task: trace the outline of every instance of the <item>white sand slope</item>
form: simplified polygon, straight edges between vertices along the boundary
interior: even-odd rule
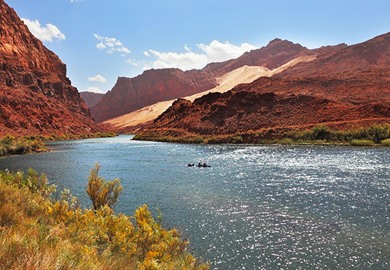
[[[264,67],[254,66],[243,66],[224,75],[218,79],[219,85],[216,87],[191,96],[183,97],[188,100],[192,101],[202,96],[211,92],[218,92],[222,93],[230,90],[236,86],[243,83],[249,83],[261,77],[269,77],[278,73],[301,62],[308,62],[314,60],[316,56],[304,56],[293,59],[284,65],[273,70],[270,70]],[[106,124],[112,127],[116,130],[120,130],[139,126],[155,119],[167,109],[169,108],[176,99],[172,100],[160,102],[154,104],[118,117],[104,121],[103,124]]]

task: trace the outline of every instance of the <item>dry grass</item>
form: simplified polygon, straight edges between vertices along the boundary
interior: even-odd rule
[[[176,229],[165,230],[154,219],[146,206],[141,206],[132,217],[121,214],[117,215],[111,208],[105,206],[97,210],[79,208],[73,203],[74,197],[68,195],[59,200],[52,200],[50,194],[54,191],[54,187],[44,184],[46,177],[37,175],[32,169],[28,173],[0,171],[0,269],[43,269],[145,269],[209,269],[208,264],[199,263],[197,259],[187,252],[188,242],[181,239]]]

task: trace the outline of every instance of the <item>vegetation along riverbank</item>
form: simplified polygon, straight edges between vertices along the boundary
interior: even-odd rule
[[[141,269],[209,269],[209,265],[198,260],[187,251],[188,241],[181,239],[180,235],[176,229],[167,230],[162,227],[160,222],[154,218],[146,205],[140,206],[131,217],[123,214],[116,214],[112,208],[115,204],[122,189],[121,185],[118,179],[107,181],[99,176],[99,166],[97,165],[91,172],[86,190],[93,203],[93,209],[82,209],[79,205],[77,199],[67,190],[62,191],[58,199],[54,199],[56,187],[48,184],[45,174],[40,175],[31,168],[26,172],[0,171],[0,243],[0,269]]]
[[[318,125],[311,128],[303,130],[283,129],[266,129],[255,131],[251,131],[233,134],[219,135],[207,135],[195,134],[181,130],[164,129],[142,131],[136,134],[134,140],[145,140],[167,142],[185,143],[206,144],[232,143],[237,144],[241,143],[248,144],[297,144],[295,145],[304,144],[339,145],[364,146],[390,146],[390,124],[379,124],[355,129],[345,130],[332,129],[325,125]]]
[[[97,133],[77,135],[57,135],[43,136],[39,135],[35,136],[34,135],[28,136],[20,136],[18,137],[10,135],[7,135],[1,138],[0,139],[0,156],[5,156],[10,155],[43,152],[48,150],[44,142],[51,141],[71,140],[92,138],[113,137],[118,135],[112,132],[99,132]]]

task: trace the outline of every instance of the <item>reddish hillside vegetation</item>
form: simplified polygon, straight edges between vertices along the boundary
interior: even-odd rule
[[[72,86],[70,81],[66,76],[66,66],[55,54],[44,47],[41,41],[34,37],[12,8],[7,5],[4,1],[0,0],[0,121],[0,135],[11,134],[16,135],[39,134],[84,134],[101,130],[90,117],[90,112],[81,98],[76,88]]]

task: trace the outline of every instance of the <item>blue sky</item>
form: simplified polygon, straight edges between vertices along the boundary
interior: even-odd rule
[[[91,90],[97,92],[105,92],[113,87],[119,76],[132,77],[142,73],[145,69],[169,67],[178,67],[183,69],[200,68],[209,62],[226,60],[238,56],[247,50],[264,46],[272,39],[277,38],[287,39],[311,48],[342,43],[355,44],[390,31],[390,0],[330,0],[326,1],[302,0],[132,0],[5,0],[23,19],[35,35],[39,38],[67,64],[68,76],[79,91]]]

